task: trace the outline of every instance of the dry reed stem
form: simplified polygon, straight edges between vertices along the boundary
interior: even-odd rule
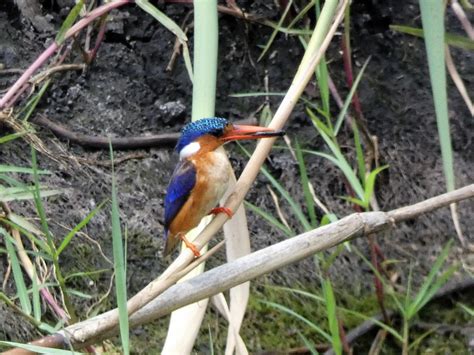
[[[175,285],[131,316],[130,321],[131,326],[137,326],[150,322],[184,306],[212,296],[243,283],[289,264],[313,255],[318,252],[328,249],[352,239],[365,236],[395,227],[399,223],[415,218],[422,214],[447,206],[453,203],[474,197],[474,183],[467,186],[429,199],[416,204],[397,209],[389,212],[375,212],[355,213],[333,223],[299,235],[268,247],[213,269],[185,282]],[[103,324],[110,324],[116,310],[111,310],[94,318],[72,325],[52,336],[56,341],[58,346],[62,345],[66,339],[75,347],[80,347],[88,345],[116,334],[118,327],[104,329]],[[38,341],[40,342],[51,341],[48,337]],[[6,352],[10,354],[15,352]]]

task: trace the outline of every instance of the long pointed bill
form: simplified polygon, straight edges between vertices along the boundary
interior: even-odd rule
[[[233,129],[225,133],[220,139],[225,142],[230,141],[236,140],[255,139],[275,137],[280,137],[286,135],[285,131],[281,130],[274,130],[266,127],[243,125],[233,125]]]

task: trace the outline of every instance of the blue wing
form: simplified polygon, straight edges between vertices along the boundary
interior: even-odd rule
[[[183,160],[179,162],[174,171],[170,182],[167,189],[167,193],[165,199],[165,237],[166,239],[168,229],[172,221],[185,203],[189,196],[191,191],[194,187],[196,182],[196,170],[193,164],[187,160]]]

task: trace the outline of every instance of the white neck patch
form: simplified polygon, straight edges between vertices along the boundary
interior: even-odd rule
[[[197,142],[193,142],[191,143],[190,143],[181,149],[179,156],[180,160],[187,158],[193,155],[199,151],[201,147],[199,143]]]

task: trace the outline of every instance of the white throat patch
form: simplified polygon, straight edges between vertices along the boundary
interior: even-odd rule
[[[201,147],[199,143],[197,142],[193,142],[191,143],[190,143],[181,149],[179,156],[180,160],[187,158],[193,155],[199,151]]]

